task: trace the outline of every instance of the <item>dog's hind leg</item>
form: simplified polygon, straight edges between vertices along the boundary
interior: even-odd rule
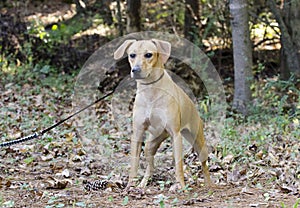
[[[205,185],[209,186],[213,185],[211,183],[209,171],[207,164],[208,156],[208,151],[206,142],[204,136],[203,128],[203,124],[201,120],[199,127],[198,132],[194,141],[193,145],[194,149],[197,152],[200,162],[201,160],[203,172],[204,175]]]
[[[185,139],[186,138],[191,145],[192,145],[194,149],[197,152],[200,162],[201,160],[203,172],[204,176],[205,184],[209,186],[211,186],[211,182],[210,177],[209,170],[207,165],[208,153],[207,145],[204,137],[203,126],[203,124],[201,120],[198,126],[198,129],[195,134],[191,133],[189,129],[183,129],[181,132],[181,133]]]
[[[183,169],[183,145],[182,136],[180,132],[176,132],[173,137],[172,135],[173,141],[173,153],[175,161],[175,171],[177,182],[179,182],[182,189],[185,188],[184,176]]]

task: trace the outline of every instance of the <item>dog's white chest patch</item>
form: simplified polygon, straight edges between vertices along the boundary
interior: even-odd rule
[[[158,108],[148,108],[145,112],[145,121],[147,126],[147,130],[153,135],[159,135],[165,130],[167,121],[164,111]]]
[[[146,93],[140,93],[136,99],[136,108],[138,109],[140,118],[144,124],[147,130],[153,135],[157,135],[162,133],[166,127],[167,121],[167,108],[162,107],[162,98],[163,100],[165,94],[161,94],[158,96],[150,96]]]

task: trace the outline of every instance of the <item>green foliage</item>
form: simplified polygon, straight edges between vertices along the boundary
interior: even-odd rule
[[[191,188],[189,184],[186,184],[184,188],[181,190],[178,191],[181,192],[189,192],[193,190],[193,188]]]
[[[293,205],[293,208],[298,208],[300,203],[300,199],[297,199],[296,203]]]
[[[42,22],[38,21],[32,21],[29,25],[25,33],[26,37],[20,44],[19,48],[13,53],[4,50],[0,57],[0,63],[1,71],[7,73],[14,75],[21,75],[28,70],[30,71],[33,67],[35,71],[37,67],[34,63],[37,63],[44,66],[40,69],[41,73],[48,74],[55,69],[47,63],[51,62],[50,57],[54,56],[57,52],[57,47],[63,47],[69,44],[71,40],[74,35],[81,32],[86,26],[86,20],[82,18],[78,20],[73,20],[66,24],[54,24],[50,29],[46,29]],[[41,56],[39,61],[36,56],[41,54],[50,54],[45,57]],[[19,59],[20,55],[17,54],[22,54],[22,60]]]
[[[174,200],[170,203],[174,205],[175,205],[179,202],[178,198],[174,198]]]
[[[84,202],[77,202],[74,204],[78,207],[86,207],[86,203]]]
[[[28,29],[28,34],[36,37],[40,39],[45,43],[47,43],[51,48],[51,44],[58,43],[66,43],[70,40],[72,36],[81,31],[84,27],[84,22],[80,21],[75,21],[76,20],[72,21],[67,25],[62,23],[58,25],[59,24],[53,24],[50,30],[46,30],[44,26],[41,22],[37,21],[31,23]]]
[[[113,196],[109,196],[108,199],[110,202],[113,202],[114,200]]]
[[[295,203],[292,208],[298,208],[300,203],[300,199],[297,199]],[[283,203],[285,202],[280,202],[280,206],[283,208],[287,208],[287,206]]]
[[[0,75],[6,76],[4,75],[10,75],[23,76],[27,71],[29,69],[33,67],[33,61],[32,46],[29,42],[25,42],[23,46],[22,46],[20,50],[25,54],[27,55],[27,59],[23,65],[22,64],[19,59],[16,59],[15,55],[4,52],[0,57]]]
[[[150,6],[146,7],[145,8],[146,11],[141,13],[143,17],[144,12],[146,14],[144,18],[145,24],[147,28],[148,21],[149,22],[151,23],[155,22],[159,24],[163,22],[167,22],[167,24],[172,23],[173,26],[179,27],[183,28],[184,24],[184,20],[185,6],[183,2],[181,1],[167,0],[169,1],[164,1],[160,7],[157,7],[157,5]],[[162,28],[158,28],[155,30],[159,30]]]
[[[0,205],[3,207],[8,207],[6,208],[13,207],[14,207],[15,204],[14,201],[10,200],[8,201],[6,201],[2,203],[1,202],[0,200]]]
[[[74,82],[74,75],[59,74],[51,67],[47,65],[36,65],[34,69],[29,69],[30,65],[20,66],[10,65],[10,71],[0,71],[0,82],[4,92],[1,96],[2,107],[0,117],[0,127],[3,131],[1,136],[5,141],[9,139],[15,139],[20,136],[17,132],[22,132],[26,135],[45,128],[51,125],[61,116],[55,115],[59,109],[62,109],[66,106],[70,106],[70,96]],[[22,161],[29,166],[35,159],[34,157],[27,157]],[[54,137],[50,137],[37,141],[41,143],[48,143],[52,141]],[[45,106],[48,109],[45,111]]]
[[[258,19],[252,19],[254,20],[250,22],[251,34],[250,34],[252,39],[257,39],[255,38],[262,39],[268,39],[279,38],[280,31],[277,23],[273,17],[272,13],[270,12],[263,12],[257,15],[259,15],[259,20],[264,20],[262,21],[258,21]]]
[[[201,32],[202,39],[208,39],[212,38],[213,39],[217,37],[221,38],[223,41],[223,46],[227,47],[230,45],[226,45],[228,40],[231,36],[229,28],[230,28],[230,20],[229,13],[227,5],[227,2],[223,1],[209,0],[203,0],[205,1],[201,1],[201,7],[202,10],[200,19],[201,21],[202,28],[205,28]],[[212,40],[212,42],[214,41],[216,40]]]
[[[166,201],[169,197],[164,196],[163,194],[159,194],[157,198],[154,202],[154,203],[159,204],[160,208],[164,208],[165,206],[165,199]]]
[[[123,200],[122,205],[124,205],[124,206],[128,204],[129,200],[129,197],[127,196],[125,196]]]
[[[46,32],[44,27],[42,23],[37,21],[35,22],[31,22],[31,24],[28,28],[28,31],[27,31],[29,35],[33,35],[41,39],[42,40],[47,40],[47,39],[49,36],[50,35]]]
[[[29,157],[25,159],[24,158],[24,162],[28,165],[31,164],[34,160],[34,158],[33,157]]]
[[[220,147],[223,156],[230,154],[232,154],[239,158],[239,162],[243,162],[245,163],[255,159],[255,158],[245,154],[247,148],[254,143],[258,146],[263,148],[265,144],[271,144],[275,142],[277,137],[282,139],[280,140],[299,141],[300,130],[299,126],[300,104],[300,91],[296,86],[295,81],[291,79],[290,81],[271,80],[261,83],[255,83],[254,90],[254,105],[252,105],[249,116],[245,117],[238,114],[231,114],[231,117],[226,119]]]
[[[12,82],[17,83],[21,85],[30,82],[36,83],[39,85],[36,87],[40,87],[39,83],[47,85],[51,85],[56,84],[61,81],[58,69],[53,67],[49,65],[43,61],[41,61],[37,64],[33,64],[34,56],[31,50],[32,50],[32,45],[30,42],[26,42],[22,48],[23,53],[26,54],[26,61],[23,63],[17,60],[16,62],[10,60],[14,60],[14,55],[9,55],[3,54],[3,56],[0,56],[0,80],[3,84]],[[42,81],[48,82],[46,83]],[[63,77],[66,78],[67,76]]]
[[[160,188],[160,189],[162,192],[165,188],[165,186],[170,184],[172,182],[168,180],[169,181],[158,181]]]

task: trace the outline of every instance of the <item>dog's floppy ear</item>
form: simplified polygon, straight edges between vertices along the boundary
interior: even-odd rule
[[[121,58],[124,54],[125,52],[132,43],[136,41],[137,40],[129,39],[131,40],[127,40],[120,46],[119,47],[114,53],[114,59],[116,59],[116,60]]]
[[[162,59],[162,62],[163,64],[166,63],[171,53],[171,44],[169,42],[156,39],[152,39],[153,43],[154,42],[158,49],[158,51]]]

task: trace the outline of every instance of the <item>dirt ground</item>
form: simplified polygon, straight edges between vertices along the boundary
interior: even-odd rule
[[[0,179],[1,185],[1,198],[6,202],[3,207],[286,207],[293,207],[297,200],[297,196],[282,192],[278,192],[272,188],[272,183],[265,187],[266,182],[261,178],[254,179],[264,187],[258,188],[252,187],[251,181],[246,183],[217,185],[217,188],[206,188],[201,184],[197,186],[191,186],[192,189],[185,192],[169,192],[169,186],[162,188],[156,185],[150,185],[144,190],[134,190],[124,194],[123,190],[114,190],[110,188],[99,191],[85,191],[82,184],[82,176],[76,175],[76,171],[70,171],[72,176],[65,177],[57,176],[61,174],[54,173],[61,168],[70,168],[67,163],[57,161],[49,163],[45,163],[44,166],[40,164],[35,167],[21,167],[15,163],[8,164],[4,164],[2,159],[1,164],[1,175]],[[91,175],[88,177],[84,177],[90,180],[96,175]],[[66,181],[68,185],[64,188]],[[12,206],[8,202],[14,203]],[[75,166],[72,170],[76,170]]]
[[[276,176],[276,171],[284,171],[284,168],[276,168],[266,164],[270,162],[266,159],[266,163],[258,160],[245,165],[236,161],[230,156],[221,159],[220,163],[215,161],[216,151],[210,154],[209,164],[211,177],[216,187],[209,188],[205,187],[200,164],[193,153],[186,154],[184,160],[185,180],[188,185],[184,191],[174,189],[175,179],[174,165],[172,159],[172,146],[167,140],[159,149],[155,159],[156,169],[153,177],[146,189],[133,188],[128,191],[123,190],[128,180],[129,139],[106,138],[107,147],[99,146],[91,140],[87,143],[82,144],[79,140],[75,130],[71,128],[65,135],[61,135],[62,129],[52,132],[41,140],[37,140],[0,149],[0,201],[3,207],[217,207],[297,207],[297,199],[299,202],[299,193],[295,182],[288,183],[289,179],[288,171],[280,176]],[[90,183],[97,181],[106,181],[111,185],[99,190],[88,190],[84,188],[86,181]],[[141,167],[139,169],[139,176],[142,177],[145,170],[144,158],[142,153]],[[112,150],[111,154],[100,152],[104,150]],[[287,166],[288,170],[296,168],[291,164]],[[71,125],[67,124],[61,128],[66,128]],[[280,178],[284,175],[284,179]]]

